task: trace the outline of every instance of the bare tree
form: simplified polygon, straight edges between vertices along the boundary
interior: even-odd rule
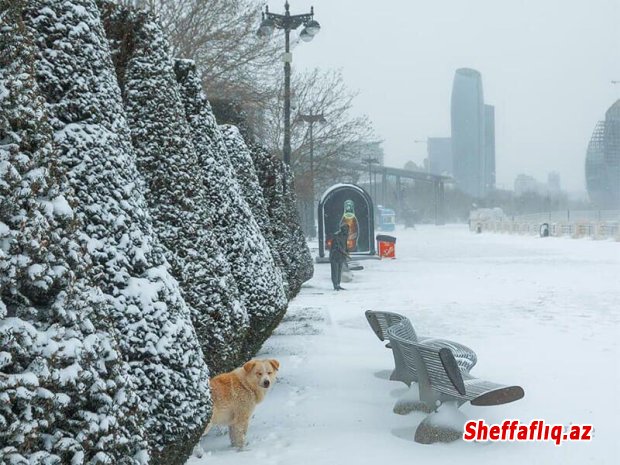
[[[244,106],[258,106],[272,94],[273,90],[268,84],[273,81],[272,75],[279,70],[278,63],[281,53],[277,35],[270,39],[259,38],[256,34],[260,21],[261,4],[255,0],[137,0],[141,7],[150,9],[158,14],[163,26],[168,32],[174,56],[181,58],[189,58],[196,61],[197,67],[202,76],[203,85],[210,99],[234,100],[244,102]]]
[[[295,114],[323,114],[326,122],[314,124],[313,133],[315,182],[320,185],[345,177],[355,180],[358,174],[351,172],[351,167],[340,162],[358,162],[369,155],[368,150],[375,150],[374,156],[382,158],[382,153],[371,123],[368,117],[355,115],[353,111],[353,102],[357,94],[348,89],[339,70],[314,70],[294,74],[292,86],[293,94],[291,136],[292,153],[291,164],[296,176],[298,193],[301,197],[310,188],[308,183],[310,167],[310,144],[308,124],[296,118]],[[265,138],[267,146],[275,153],[280,153],[282,149],[283,129],[281,122],[283,118],[283,89],[281,84],[279,90],[266,109],[265,123],[266,131]]]

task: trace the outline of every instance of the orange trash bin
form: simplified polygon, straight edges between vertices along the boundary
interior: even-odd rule
[[[395,259],[395,248],[396,238],[392,236],[386,235],[377,235],[376,240],[377,240],[379,256],[381,258],[388,258]]]

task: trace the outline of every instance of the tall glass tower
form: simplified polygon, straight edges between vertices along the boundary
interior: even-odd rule
[[[451,119],[453,166],[457,187],[464,192],[477,198],[483,197],[486,193],[485,166],[485,156],[484,152],[485,140],[484,128],[485,114],[481,76],[478,71],[467,68],[461,68],[456,70],[454,78],[451,100]]]
[[[620,99],[607,110],[604,121],[598,121],[588,146],[585,165],[586,185],[591,202],[598,208],[609,209],[620,209]]]

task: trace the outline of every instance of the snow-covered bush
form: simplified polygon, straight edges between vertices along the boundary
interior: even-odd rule
[[[245,141],[238,128],[233,125],[220,125],[219,127],[222,133],[224,142],[239,183],[243,195],[249,205],[262,233],[269,245],[272,256],[276,264],[282,270],[284,266],[284,262],[281,256],[281,251],[277,248],[266,206],[266,204],[249,149]],[[287,287],[286,277],[284,274],[283,278]]]
[[[125,119],[120,93],[95,0],[29,0],[24,21],[32,31],[37,49],[36,66],[37,82],[45,99],[58,155],[58,167],[66,170],[67,178],[77,197],[74,213],[82,225],[79,236],[81,247],[87,251],[91,259],[83,275],[103,291],[105,300],[110,306],[110,324],[114,326],[122,355],[129,365],[128,382],[139,398],[138,412],[144,413],[144,429],[154,464],[183,464],[201,433],[210,413],[208,373],[190,318],[190,311],[182,297],[176,280],[170,275],[162,247],[156,239],[142,190],[143,186],[136,168],[129,130]]]
[[[0,463],[22,464],[41,463],[110,463],[137,464],[143,460],[140,417],[131,415],[136,399],[126,381],[128,366],[119,355],[110,318],[108,302],[81,277],[88,259],[76,242],[80,224],[74,215],[75,199],[59,165],[53,145],[53,133],[34,75],[35,50],[32,39],[21,18],[25,4],[25,0],[0,0],[0,150]]]
[[[256,171],[263,193],[275,243],[283,262],[284,269],[289,287],[289,298],[293,298],[299,291],[303,283],[312,278],[314,271],[312,257],[302,230],[297,209],[293,176],[289,168],[284,166],[282,161],[257,144],[251,144],[250,149]]]
[[[247,359],[253,356],[269,336],[286,311],[287,303],[282,276],[271,255],[268,245],[242,192],[221,134],[195,71],[193,63],[186,61],[179,61],[176,66],[178,79],[181,84],[182,94],[194,144],[202,162],[205,192],[210,206],[213,231],[217,241],[229,263],[240,293],[241,300],[247,310],[250,321],[250,327],[243,345],[243,358]]]
[[[243,339],[248,323],[247,314],[240,301],[236,283],[214,237],[210,221],[209,204],[205,191],[201,162],[194,146],[180,96],[167,41],[160,27],[150,15],[129,10],[124,15],[117,9],[106,22],[108,32],[116,47],[123,45],[122,38],[116,41],[115,31],[132,29],[132,40],[124,49],[125,63],[117,63],[117,69],[123,66],[122,78],[123,96],[138,168],[146,182],[145,194],[154,222],[155,231],[166,247],[173,274],[180,283],[183,295],[192,310],[192,319],[208,364],[213,373],[228,371],[237,365]]]

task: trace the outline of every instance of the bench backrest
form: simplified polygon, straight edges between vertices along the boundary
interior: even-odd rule
[[[365,313],[367,320],[373,331],[382,342],[389,338],[387,331],[389,327],[405,322],[409,334],[408,338],[417,341],[417,336],[413,327],[408,318],[400,314],[391,312],[377,311],[367,310]]]
[[[389,328],[387,332],[393,347],[397,345],[400,354],[408,367],[417,373],[421,400],[431,404],[437,396],[432,392],[435,391],[458,397],[465,395],[465,385],[459,368],[451,350],[447,348],[428,347],[407,337],[408,329],[406,324],[400,323]]]

